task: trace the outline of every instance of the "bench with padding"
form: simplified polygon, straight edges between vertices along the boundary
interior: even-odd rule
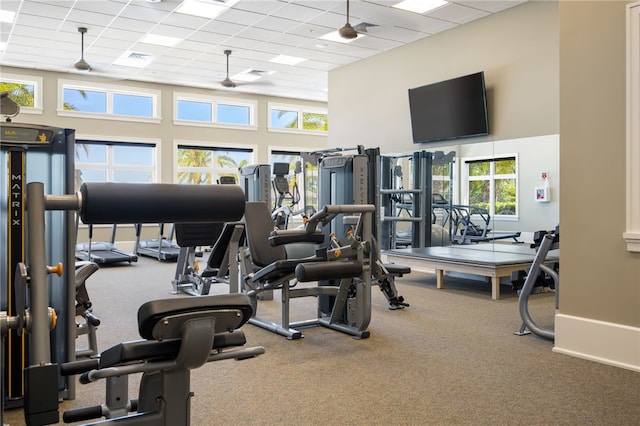
[[[61,365],[61,370],[64,375],[81,374],[80,382],[84,384],[106,378],[106,404],[72,409],[65,412],[63,418],[66,423],[104,417],[120,424],[188,425],[189,414],[188,410],[189,400],[192,395],[190,388],[190,370],[200,367],[207,362],[225,359],[247,359],[264,353],[263,347],[241,348],[247,341],[240,327],[252,316],[252,308],[247,297],[241,294],[231,294],[189,298],[177,298],[151,301],[144,304],[138,309],[138,327],[141,340],[120,343],[102,352],[98,359],[78,361]],[[128,374],[142,373],[138,400],[128,400]]]

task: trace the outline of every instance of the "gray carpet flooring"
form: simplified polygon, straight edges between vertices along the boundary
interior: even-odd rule
[[[249,346],[264,346],[267,352],[260,357],[244,361],[225,361],[210,363],[192,372],[192,425],[610,425],[640,425],[640,374],[626,370],[554,353],[550,342],[532,335],[519,337],[512,334],[520,327],[516,294],[507,286],[502,287],[502,300],[492,301],[489,283],[447,277],[447,289],[436,289],[435,275],[415,272],[397,280],[398,290],[412,306],[404,310],[389,311],[383,294],[374,286],[370,338],[359,340],[335,331],[320,327],[304,329],[304,339],[291,341],[251,325],[243,326]],[[118,342],[137,339],[136,316],[138,306],[148,300],[173,297],[170,293],[175,264],[143,258],[135,265],[101,268],[87,283],[96,314],[103,321],[97,333],[101,351]],[[61,403],[61,409],[94,404],[104,399],[104,383],[77,385],[77,399]],[[531,312],[541,326],[553,327],[553,293],[532,295]],[[292,301],[292,320],[313,318],[316,298]],[[261,302],[259,312],[261,316],[278,320],[279,306],[277,293],[274,300]],[[24,424],[20,410],[5,412],[5,422],[13,426]],[[222,284],[212,287],[212,292],[227,293],[228,286]],[[133,376],[130,381],[132,396],[139,379]]]

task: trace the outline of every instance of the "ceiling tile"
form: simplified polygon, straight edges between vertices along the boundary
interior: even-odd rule
[[[94,69],[90,75],[136,81],[152,81],[189,86],[220,89],[219,82],[226,73],[226,57],[222,50],[231,49],[229,69],[231,75],[251,68],[276,72],[262,79],[262,84],[238,86],[234,91],[321,100],[327,100],[326,84],[328,71],[475,20],[520,4],[524,0],[456,0],[444,7],[423,15],[402,11],[391,7],[398,0],[351,0],[349,22],[355,26],[363,22],[376,25],[366,28],[366,36],[349,43],[328,42],[318,38],[342,27],[347,21],[345,0],[240,0],[215,20],[175,12],[181,0],[164,0],[158,3],[134,0],[1,0],[1,8],[19,11],[14,25],[2,25],[0,41],[7,42],[5,51],[0,51],[0,65],[75,73],[72,65],[80,56],[80,36],[76,28],[84,25],[89,29],[85,37],[85,57]],[[155,60],[144,69],[111,65],[113,61],[127,51],[136,51],[153,55]],[[148,33],[183,38],[175,47],[166,47],[138,42]],[[267,62],[279,53],[308,59],[295,66]]]

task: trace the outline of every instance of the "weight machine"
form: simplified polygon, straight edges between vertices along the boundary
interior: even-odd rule
[[[319,199],[321,205],[346,204],[372,204],[376,207],[372,217],[373,228],[372,232],[373,258],[371,272],[388,301],[390,309],[401,309],[408,306],[403,297],[399,295],[395,286],[395,278],[411,272],[410,267],[401,264],[383,263],[380,259],[380,253],[377,241],[380,235],[380,189],[379,185],[380,157],[379,149],[365,149],[359,145],[356,154],[344,155],[342,151],[330,151],[324,154],[317,155],[319,174]],[[339,239],[347,234],[357,218],[343,214],[338,214],[328,227],[324,227],[323,231],[328,240],[330,235],[334,235]],[[332,302],[332,298],[321,298],[329,307]],[[334,284],[327,281],[328,286]]]
[[[447,212],[442,210],[443,206],[452,204],[451,186],[453,181],[453,164],[455,160],[455,152],[441,152],[418,151],[406,156],[384,156],[380,158],[381,174],[380,204],[383,215],[380,228],[381,250],[395,249],[399,246],[410,246],[415,248],[448,245],[454,232],[446,219]],[[411,165],[411,185],[404,187],[402,161]],[[434,194],[434,179],[438,176],[443,176],[444,171],[448,171],[448,181],[444,181],[438,191]],[[399,235],[398,225],[402,223],[407,223],[409,230],[406,235]],[[442,169],[441,173],[435,174],[434,170]],[[405,214],[399,215],[402,210]],[[440,223],[436,223],[440,217]]]
[[[35,338],[51,342],[41,352],[34,352],[27,343],[27,335],[21,330],[25,322],[32,323],[30,318],[20,314],[24,306],[23,293],[13,285],[22,282],[26,273],[21,267],[27,258],[27,250],[38,235],[26,231],[28,222],[25,198],[27,185],[31,182],[40,181],[47,191],[57,194],[73,194],[74,188],[75,130],[56,127],[6,122],[0,125],[0,163],[6,166],[0,189],[0,239],[3,248],[0,252],[1,319],[2,337],[0,341],[0,357],[3,361],[2,366],[1,402],[3,407],[16,408],[26,404],[24,391],[28,374],[25,365],[36,365],[34,361],[45,357],[55,362],[66,362],[75,356],[76,323],[75,318],[76,283],[75,270],[75,222],[73,212],[51,211],[43,219],[47,228],[37,231],[46,238],[47,245],[40,243],[43,254],[54,265],[73,265],[64,269],[58,266],[51,268],[52,273],[39,276],[40,290],[57,314],[57,326],[49,335],[48,322]],[[62,399],[75,398],[75,382],[55,375],[51,379]],[[11,100],[3,95],[1,112],[5,115],[5,104]],[[46,324],[48,315],[46,308],[41,312]]]
[[[370,337],[367,329],[370,319],[371,304],[372,226],[373,205],[329,205],[309,218],[304,229],[284,230],[274,229],[269,210],[265,202],[247,202],[245,212],[245,223],[250,256],[244,257],[243,271],[252,271],[244,276],[244,290],[250,297],[257,313],[258,297],[264,291],[281,290],[281,322],[275,322],[254,316],[248,322],[291,339],[303,338],[300,328],[320,325],[361,338]],[[332,236],[328,245],[315,251],[316,255],[300,258],[288,257],[284,245],[305,243],[315,245],[325,241],[325,235],[317,226],[327,226],[340,214],[359,214],[359,221],[342,240]],[[296,298],[319,296],[317,317],[309,320],[290,322],[290,301]],[[318,285],[313,287],[297,287],[298,282],[318,281]],[[332,306],[323,306],[321,297],[333,297]],[[331,280],[331,284],[324,284],[325,280]]]
[[[181,248],[176,267],[176,272],[172,284],[173,289],[172,293],[177,294],[181,292],[195,296],[208,295],[212,284],[219,283],[229,283],[229,293],[238,293],[239,275],[238,254],[244,239],[244,225],[240,222],[228,222],[226,223],[176,224],[176,233],[178,244]],[[211,251],[205,265],[201,268],[197,259],[198,255],[197,247],[212,246]]]
[[[56,361],[50,334],[56,331],[56,311],[51,306],[55,298],[48,294],[48,277],[68,271],[75,274],[75,268],[69,268],[72,257],[54,267],[47,265],[47,231],[46,218],[50,213],[79,211],[83,222],[89,224],[126,223],[193,222],[238,220],[244,212],[244,197],[239,187],[153,184],[84,183],[77,194],[45,195],[45,185],[41,182],[29,182],[24,190],[12,197],[13,202],[27,206],[26,210],[28,262],[17,262],[13,288],[16,309],[10,313],[3,311],[0,317],[2,337],[10,330],[28,338],[29,354],[24,372],[24,412],[27,426],[58,423],[59,383],[69,375],[84,372],[82,383],[108,377],[107,396],[109,400],[106,406],[73,414],[65,420],[74,421],[105,415],[114,423],[132,425],[189,425],[189,371],[209,361],[232,358],[243,359],[264,353],[263,347],[226,351],[228,347],[245,345],[243,334],[230,337],[226,332],[240,327],[251,314],[251,306],[244,296],[176,299],[150,302],[142,306],[138,313],[139,329],[143,341],[121,344],[102,353],[99,360],[73,361],[75,353]],[[131,373],[143,373],[136,415],[130,416],[125,413],[134,406],[127,403],[125,379]],[[58,316],[63,319],[75,316],[75,310],[63,311]],[[196,203],[200,208],[195,210],[183,208]],[[62,306],[73,302],[76,297],[69,297]],[[73,225],[73,217],[68,217],[67,223]]]

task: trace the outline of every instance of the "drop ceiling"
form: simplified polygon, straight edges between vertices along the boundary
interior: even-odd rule
[[[327,74],[331,70],[485,17],[523,3],[527,0],[455,0],[422,15],[392,7],[401,0],[351,0],[349,23],[362,30],[357,38],[347,43],[327,40],[322,38],[346,24],[346,0],[187,0],[203,11],[208,5],[222,6],[222,13],[213,19],[184,13],[182,0],[1,0],[0,5],[0,65],[81,74],[73,66],[81,58],[81,36],[78,27],[88,28],[84,38],[84,59],[92,66],[89,74],[108,78],[171,84],[322,101],[327,100]],[[219,85],[226,75],[226,57],[223,50],[230,50],[229,76],[238,86],[228,89]],[[272,62],[280,55],[287,63]],[[293,66],[290,61],[301,59]],[[161,46],[166,41],[172,46]]]

